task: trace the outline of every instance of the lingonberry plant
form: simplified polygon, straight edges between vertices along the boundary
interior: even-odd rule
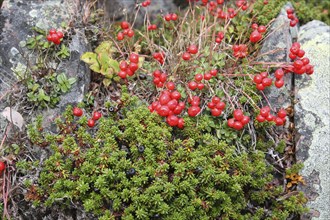
[[[300,193],[284,197],[289,188],[282,188],[284,177],[278,182],[274,181],[275,172],[272,165],[267,166],[264,155],[258,150],[266,151],[278,144],[267,141],[268,129],[274,129],[274,125],[283,126],[287,121],[287,112],[283,109],[278,110],[262,104],[265,97],[263,92],[271,88],[282,89],[285,74],[312,74],[314,69],[298,43],[293,44],[289,55],[293,62],[285,63],[269,63],[257,62],[258,49],[269,24],[264,25],[249,16],[254,10],[255,1],[223,1],[193,0],[184,12],[161,14],[159,20],[151,20],[146,14],[145,27],[138,29],[134,27],[134,21],[124,21],[113,24],[107,40],[97,47],[93,53],[89,52],[81,57],[93,71],[104,75],[103,90],[112,87],[125,89],[121,97],[114,95],[111,105],[102,98],[99,104],[102,112],[86,108],[83,112],[69,107],[61,119],[56,120],[58,131],[55,135],[39,134],[33,126],[28,127],[30,139],[36,145],[50,147],[54,152],[45,164],[37,186],[39,192],[33,201],[51,205],[61,200],[68,204],[72,201],[83,204],[84,208],[102,219],[152,219],[157,218],[172,219],[285,219],[305,211],[303,205],[306,201]],[[136,7],[148,7],[154,2],[144,1]],[[133,105],[131,99],[141,100]],[[271,112],[277,112],[275,117]]]

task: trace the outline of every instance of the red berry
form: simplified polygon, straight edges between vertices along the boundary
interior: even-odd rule
[[[92,119],[96,121],[97,120],[101,118],[102,116],[102,114],[101,113],[96,111],[96,112],[93,113],[93,115]]]
[[[162,71],[156,70],[153,72],[153,76],[156,77],[160,77],[162,73],[160,72]]]
[[[183,118],[179,118],[177,127],[181,129],[184,127],[184,119]]]
[[[258,122],[264,122],[265,120],[265,119],[262,115],[258,115],[256,119]]]
[[[209,73],[205,73],[204,76],[205,81],[206,80],[210,80],[212,77],[213,76]]]
[[[243,126],[242,122],[238,121],[235,121],[233,127],[235,130],[240,130],[244,127]]]
[[[131,38],[132,37],[134,36],[134,31],[131,29],[129,29],[127,33],[127,36]]]
[[[166,14],[168,15],[164,15],[166,16],[164,17],[166,21],[170,21],[172,18],[171,14]]]
[[[175,99],[170,100],[167,104],[168,108],[173,111],[177,106],[178,105],[178,101]]]
[[[171,115],[167,117],[167,122],[169,125],[173,127],[178,125],[179,120],[177,116],[173,115]]]
[[[283,75],[284,77],[284,72],[282,68],[280,68],[276,70],[274,76],[275,74],[276,79],[279,79],[277,80],[282,79]]]
[[[263,33],[267,32],[266,31],[266,27],[262,25],[258,27],[258,32]]]
[[[274,120],[274,116],[270,114],[266,117],[267,122],[268,120],[269,122]]]
[[[300,49],[297,54],[297,56],[301,58],[305,55],[305,51]]]
[[[133,76],[134,74],[133,70],[132,72],[131,69],[127,69],[126,72],[127,75],[129,76]]]
[[[275,122],[277,126],[280,126],[284,124],[284,120],[281,118],[277,117],[274,119],[274,123]]]
[[[202,80],[203,79],[203,75],[201,74],[196,74],[195,76],[195,80],[198,82]]]
[[[214,109],[216,105],[214,102],[210,102],[206,105],[209,107],[207,108]]]
[[[255,30],[258,29],[258,24],[257,23],[253,23],[251,27],[253,27],[251,28]]]
[[[266,88],[265,87],[262,83],[260,83],[256,85],[256,88],[261,91],[262,91]]]
[[[52,35],[52,34],[56,34],[56,29],[53,28],[49,30],[49,34]]]
[[[95,125],[95,121],[93,119],[89,119],[87,123],[88,126],[90,127],[94,127]]]
[[[236,119],[232,118],[227,120],[227,124],[229,127],[233,127],[235,122],[235,120]]]
[[[267,117],[270,113],[270,108],[267,106],[260,109],[260,115],[264,117]]]
[[[293,60],[296,59],[297,56],[295,54],[291,53],[289,54],[289,58]]]
[[[159,77],[161,82],[164,83],[165,83],[165,82],[167,79],[167,74],[165,73],[161,73],[160,77]]]
[[[304,65],[306,65],[310,63],[310,60],[307,58],[303,58],[302,61]]]
[[[201,110],[199,106],[192,106],[188,108],[188,115],[191,117],[195,117],[200,111]]]
[[[304,65],[302,61],[300,60],[296,60],[295,62],[294,60],[293,66],[297,69],[301,69]]]
[[[124,39],[124,36],[123,32],[119,32],[117,35],[117,40],[120,41]]]
[[[249,123],[250,119],[248,116],[243,116],[243,120],[242,118],[241,122],[244,126],[245,125],[248,123]]]
[[[272,84],[272,79],[270,78],[264,78],[262,81],[262,83],[265,87],[273,85]]]
[[[277,117],[284,118],[285,118],[287,114],[285,110],[284,109],[280,109],[277,114],[279,116]]]
[[[122,23],[121,21],[121,28],[123,29],[127,29],[131,26],[130,25],[127,21],[123,21]]]
[[[161,105],[165,105],[171,100],[170,95],[169,95],[165,93],[164,95],[164,92],[161,96],[160,94],[159,101]]]
[[[59,38],[63,38],[64,36],[63,32],[59,31],[56,32],[58,33],[56,33]]]
[[[224,110],[224,109],[226,105],[224,102],[220,102],[216,104],[216,108],[221,109],[219,110]]]
[[[195,81],[192,81],[188,83],[188,85],[189,89],[194,90],[196,89],[198,85]]]
[[[212,98],[212,102],[215,104],[221,103],[219,102],[221,101],[219,97],[215,96]]]
[[[139,61],[139,55],[135,53],[131,53],[129,57],[130,62],[134,63],[138,63]]]
[[[238,109],[236,109],[235,111],[234,109],[233,115],[236,120],[241,121],[242,120],[244,116],[242,110]]]
[[[5,170],[6,166],[6,164],[2,161],[0,161],[0,174]]]
[[[166,85],[167,89],[170,90],[174,90],[175,88],[175,83],[173,82],[168,82]]]
[[[48,34],[50,35],[47,35],[47,39],[50,43],[51,42],[53,41],[52,35]]]
[[[216,69],[212,69],[211,71],[210,69],[210,73],[212,76],[216,76],[218,72]]]
[[[190,53],[187,52],[183,53],[182,58],[182,59],[188,61],[186,60],[190,60],[191,56]]]
[[[255,43],[261,40],[262,39],[262,35],[259,33],[260,32],[256,30],[252,32],[250,36],[250,41],[253,43]]]
[[[125,61],[121,61],[119,66],[120,70],[125,71],[127,70],[128,66],[127,62]]]
[[[74,107],[73,110],[73,115],[79,117],[83,115],[83,113],[82,109],[78,108],[79,107]]]
[[[221,43],[222,39],[220,37],[216,37],[215,42],[219,44]]]
[[[188,52],[192,54],[196,54],[198,51],[198,47],[195,45],[190,45],[188,48]]]
[[[131,62],[129,65],[129,69],[133,72],[135,72],[138,68],[138,64],[136,63]]]
[[[205,85],[202,83],[198,83],[197,86],[198,89],[201,90],[203,89]]]
[[[221,115],[222,111],[219,109],[215,108],[211,110],[212,117],[213,116],[215,116],[216,117]]]
[[[171,20],[176,21],[178,17],[178,15],[174,13],[172,14],[171,15]]]
[[[292,8],[290,8],[286,10],[287,14],[291,14],[295,12],[294,11]]]
[[[159,115],[163,117],[167,117],[169,115],[170,109],[169,110],[168,106],[164,105],[160,107],[157,112]]]
[[[261,75],[259,74],[258,74],[254,76],[253,81],[258,84],[262,83],[262,79],[263,79]]]
[[[124,79],[128,76],[127,75],[126,71],[119,71],[118,74],[119,77],[123,79]]]
[[[282,79],[277,80],[275,81],[275,85],[278,89],[279,88],[283,87],[284,84],[284,80]]]
[[[171,96],[172,99],[178,100],[182,97],[181,96],[180,92],[176,91],[173,91],[170,96]]]
[[[268,73],[266,72],[261,72],[260,74],[262,78],[264,78],[268,77]]]

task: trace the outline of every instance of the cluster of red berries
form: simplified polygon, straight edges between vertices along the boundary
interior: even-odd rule
[[[166,83],[167,78],[167,74],[165,73],[163,73],[159,70],[155,70],[153,73],[153,78],[154,76],[153,82],[155,85],[155,86],[159,88],[164,86],[165,81]]]
[[[251,33],[250,37],[250,41],[253,43],[255,43],[261,40],[262,38],[262,33],[265,33],[266,31],[266,27],[262,25],[258,26],[259,25],[255,23],[251,26],[253,27],[251,28],[255,30]]]
[[[215,69],[213,69],[203,75],[201,74],[196,74],[194,78],[195,81],[192,81],[188,83],[188,88],[194,91],[195,90],[197,89],[202,90],[204,87],[205,86],[204,83],[201,82],[203,79],[207,81],[211,79],[211,78],[216,76],[217,74],[217,70]]]
[[[150,31],[155,30],[157,30],[157,25],[156,24],[153,24],[149,25],[147,29]]]
[[[122,40],[123,40],[125,36],[128,36],[130,38],[134,36],[134,32],[131,28],[130,30],[130,25],[127,21],[123,21],[120,26],[123,31],[120,31],[117,35],[117,40],[121,41]]]
[[[145,1],[141,3],[142,7],[146,7],[150,5],[151,4],[151,0],[145,0]]]
[[[267,106],[262,108],[261,107],[259,115],[256,118],[257,121],[261,123],[265,121],[270,121],[268,122],[274,121],[277,126],[283,126],[286,120],[286,115],[287,115],[285,110],[284,109],[280,109],[277,114],[277,116],[272,115],[270,112],[270,108],[271,107]]]
[[[199,107],[200,103],[200,98],[197,96],[193,96],[192,98],[188,98],[188,102],[191,106],[188,109],[188,115],[191,117],[195,117],[199,112],[200,114],[201,108]]]
[[[248,6],[248,4],[246,0],[240,0],[236,1],[236,6],[240,8],[242,8],[243,11],[247,10]]]
[[[284,80],[283,78],[284,76],[284,72],[282,68],[280,68],[276,70],[274,74],[275,78],[276,78],[275,85],[277,88],[281,88],[284,84]]]
[[[241,44],[239,45],[233,45],[232,49],[234,54],[233,55],[237,58],[243,58],[247,56],[248,52],[248,48],[245,44]]]
[[[303,58],[305,54],[305,51],[301,49],[300,48],[300,44],[297,42],[295,42],[290,49],[290,52],[289,57],[293,60],[294,60],[292,71],[295,73],[299,74],[303,74],[305,73],[309,75],[313,74],[314,70],[314,67],[308,63],[310,63],[310,61],[307,57]]]
[[[224,33],[222,32],[218,32],[215,40],[216,43],[221,43],[224,37]]]
[[[211,115],[216,117],[221,115],[223,110],[225,109],[226,104],[220,100],[220,98],[216,96],[214,96],[211,101],[207,105],[208,107],[211,111]]]
[[[178,17],[178,15],[174,13],[170,13],[172,14],[166,14],[164,17],[165,20],[168,21],[172,21],[170,20],[175,21],[176,21]]]
[[[254,76],[253,80],[256,84],[256,88],[261,91],[262,91],[267,87],[271,86],[272,84],[272,79],[268,77],[268,73],[266,72],[261,72],[261,73]]]
[[[102,114],[100,112],[96,111],[94,112],[93,113],[92,118],[88,119],[87,124],[91,128],[95,126],[95,122],[101,118],[102,116]],[[77,117],[81,117],[83,114],[83,112],[81,108],[75,107],[73,109],[73,115]]]
[[[181,114],[185,107],[185,103],[183,102],[179,102],[181,95],[178,91],[175,90],[175,85],[173,82],[169,82],[167,85],[168,90],[166,90],[162,91],[159,97],[158,101],[153,102],[148,108],[149,108],[150,112],[154,112],[154,111],[159,115],[163,117],[166,117],[166,121],[169,125],[173,127],[177,126],[177,127],[182,129],[184,126],[184,120],[183,118],[179,118],[177,115]]]
[[[64,36],[63,32],[59,31],[58,31],[55,29],[50,29],[49,32],[48,36],[47,34],[47,39],[49,42],[53,42],[54,44],[59,45],[61,42],[61,40]]]
[[[134,53],[131,53],[129,57],[130,62],[129,64],[125,61],[121,61],[119,66],[120,70],[118,73],[118,76],[123,79],[124,79],[128,76],[133,76],[135,72],[138,68],[139,58],[138,54]]]
[[[228,119],[227,124],[230,127],[235,129],[236,130],[241,130],[250,120],[249,116],[246,116],[244,115],[242,110],[238,109],[235,109],[233,113],[233,118]]]
[[[160,64],[164,64],[165,54],[164,52],[157,52],[153,53],[153,58],[157,60]]]
[[[290,26],[292,27],[297,26],[295,25],[299,22],[298,18],[294,15],[294,9],[290,8],[286,10],[287,14],[287,16],[290,20]]]
[[[187,49],[187,51],[183,53],[182,58],[182,59],[188,61],[186,60],[190,60],[191,56],[191,54],[197,54],[198,52],[198,47],[195,45],[190,45]]]

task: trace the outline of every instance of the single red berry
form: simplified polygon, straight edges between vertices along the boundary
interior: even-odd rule
[[[135,53],[131,53],[129,57],[130,62],[134,63],[138,63],[139,61],[139,55]]]
[[[212,76],[216,76],[218,72],[216,69],[212,69],[211,71],[210,69],[210,73]]]
[[[304,63],[300,60],[296,60],[295,62],[294,60],[293,66],[297,69],[301,69],[304,65]]]
[[[291,14],[294,13],[294,9],[290,8],[289,8],[286,10],[287,14]]]
[[[276,70],[274,76],[275,74],[276,79],[278,79],[278,80],[283,78],[284,74],[284,72],[282,68],[280,68]]]
[[[178,117],[174,115],[171,115],[167,117],[167,123],[171,126],[173,127],[178,125],[179,119]]]
[[[310,63],[310,60],[307,58],[303,58],[302,61],[304,65],[306,65]]]
[[[234,109],[233,115],[236,120],[241,121],[242,120],[244,116],[242,110],[238,109],[236,109],[235,111]]]
[[[205,86],[203,83],[198,83],[197,86],[198,89],[200,90],[204,89],[204,85]]]
[[[261,75],[259,74],[258,74],[254,76],[253,81],[258,84],[262,83],[262,79],[263,79]]]
[[[99,112],[97,111],[93,113],[93,115],[92,119],[96,121],[102,117],[102,114]]]
[[[93,119],[89,119],[87,123],[88,126],[90,127],[94,127],[95,125],[95,121]]]
[[[145,1],[141,3],[142,7],[147,7],[148,6],[148,2]]]
[[[73,115],[79,117],[83,115],[83,113],[82,109],[78,108],[79,107],[74,107],[73,110]]]
[[[124,79],[128,76],[127,75],[126,71],[119,71],[118,74],[119,77],[123,79]]]
[[[183,118],[179,118],[177,127],[181,129],[185,128],[184,127],[184,119]]]
[[[222,39],[220,37],[216,37],[215,42],[219,44],[221,43]]]
[[[209,73],[205,73],[204,76],[205,81],[206,80],[210,80],[212,77],[213,76]]]
[[[297,54],[297,56],[301,58],[305,55],[305,51],[300,49]]]
[[[267,32],[266,31],[266,27],[262,25],[258,27],[258,32],[263,33]]]
[[[216,108],[221,110],[225,110],[224,109],[226,105],[224,102],[220,102],[216,104]]]
[[[297,56],[295,54],[291,53],[289,54],[289,58],[293,60],[297,58]]]
[[[135,72],[138,68],[138,64],[137,63],[133,63],[133,62],[129,64],[129,69],[133,72]]]
[[[134,73],[131,69],[127,69],[126,72],[127,75],[129,76],[133,76],[134,74]]]
[[[164,83],[165,83],[165,82],[167,79],[167,74],[165,73],[161,73],[160,77],[159,77],[161,82]]]
[[[172,14],[171,15],[171,20],[176,21],[178,17],[178,15],[174,13]]]
[[[132,37],[134,36],[134,31],[131,29],[129,29],[127,33],[127,36],[131,38]]]
[[[277,114],[279,116],[277,117],[284,118],[285,118],[287,114],[286,111],[287,110],[281,109],[280,109]]]
[[[282,118],[278,117],[277,116],[274,120],[274,121],[278,127],[279,126],[280,126],[284,124],[284,120]]]
[[[219,102],[221,101],[219,97],[215,96],[214,96],[211,101],[215,104],[221,103]]]
[[[267,122],[268,120],[269,122],[274,120],[274,116],[270,114],[266,117]]]
[[[258,115],[256,119],[258,122],[264,122],[265,120],[265,119],[262,115]]]
[[[119,66],[120,70],[125,71],[127,70],[128,66],[127,62],[125,61],[121,61]]]
[[[0,161],[0,174],[5,170],[6,166],[6,164],[2,161]]]
[[[119,32],[117,35],[117,40],[120,41],[124,39],[124,36],[123,32]]]
[[[242,118],[241,122],[244,126],[245,125],[248,123],[249,123],[250,119],[248,116],[243,116],[243,120]]]
[[[214,102],[210,102],[206,105],[209,107],[207,108],[214,109],[216,105]]]
[[[50,42],[54,41],[53,40],[52,35],[50,34],[48,35],[47,36],[47,40]]]
[[[262,91],[266,88],[265,87],[262,83],[258,83],[256,86],[257,89],[261,91]]]
[[[166,16],[164,17],[166,21],[170,21],[172,18],[171,14],[166,14],[168,15],[164,15]]]
[[[195,81],[192,81],[188,83],[188,85],[189,89],[194,90],[196,89],[198,85]]]
[[[258,24],[257,23],[253,23],[251,27],[253,27],[251,28],[255,30],[258,29]]]
[[[195,45],[190,45],[188,48],[188,52],[192,54],[197,54],[198,52],[198,47]]]
[[[168,106],[164,105],[160,107],[157,112],[159,115],[163,117],[167,117],[169,115],[170,109],[169,110]]]
[[[270,78],[264,78],[262,81],[262,83],[265,87],[273,85],[272,84],[272,79]]]
[[[175,83],[173,82],[168,82],[166,85],[167,89],[170,90],[174,90],[175,88]]]
[[[211,115],[216,117],[221,115],[222,113],[223,112],[219,109],[215,108],[211,110]]]
[[[260,109],[260,115],[266,118],[270,113],[270,108],[267,106]]]
[[[262,35],[259,33],[260,32],[256,30],[252,32],[250,36],[250,41],[253,43],[255,43],[261,40],[262,39]]]
[[[233,127],[235,130],[240,130],[244,127],[243,126],[242,122],[238,121],[235,121]]]
[[[64,36],[63,32],[59,31],[56,32],[58,33],[56,33],[59,38],[63,38]]]
[[[190,53],[187,52],[183,53],[182,58],[182,59],[188,61],[186,60],[190,60],[191,56]]]
[[[170,95],[172,99],[178,100],[182,97],[181,96],[180,92],[176,91],[173,91]]]
[[[279,79],[275,81],[275,85],[278,89],[279,88],[283,87],[284,83],[284,80],[283,79]]]
[[[227,120],[227,124],[229,127],[233,127],[235,122],[235,120],[236,119],[232,118]]]
[[[56,29],[52,28],[49,30],[49,34],[51,34],[49,35],[56,34]]]
[[[121,28],[123,29],[127,29],[131,26],[130,25],[127,21],[123,21],[122,23],[121,21]]]
[[[195,79],[198,83],[199,82],[203,79],[203,75],[201,74],[197,74],[195,75]]]
[[[153,72],[153,76],[156,77],[160,77],[161,75],[162,74],[160,70],[156,70]]]
[[[195,117],[200,111],[201,110],[199,106],[192,106],[188,108],[188,115],[191,117]]]
[[[178,105],[178,101],[175,99],[173,99],[169,101],[166,105],[167,105],[169,109],[173,111],[177,106]]]
[[[266,72],[261,72],[260,74],[262,78],[264,78],[268,77],[268,73]]]
[[[166,105],[171,99],[169,94],[163,93],[161,96],[160,94],[159,101],[161,105]]]

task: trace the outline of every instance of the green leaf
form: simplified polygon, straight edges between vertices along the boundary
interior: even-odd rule
[[[114,47],[113,46],[111,41],[106,41],[102,42],[95,50],[95,53],[105,53],[109,56],[111,57],[113,52],[115,52],[116,51]]]
[[[99,73],[101,73],[101,66],[97,63],[95,63],[91,65],[90,68],[92,71]]]
[[[75,79],[77,78],[69,78],[68,81],[70,85],[74,84],[77,80]]]
[[[105,86],[109,86],[110,85],[112,80],[107,78],[105,78],[103,79],[103,83]]]
[[[65,82],[67,79],[66,75],[64,73],[60,73],[62,74],[57,75],[57,80],[60,84]]]
[[[80,59],[86,63],[91,65],[96,64],[98,64],[97,57],[98,56],[94,53],[92,52],[87,52],[83,54]]]

